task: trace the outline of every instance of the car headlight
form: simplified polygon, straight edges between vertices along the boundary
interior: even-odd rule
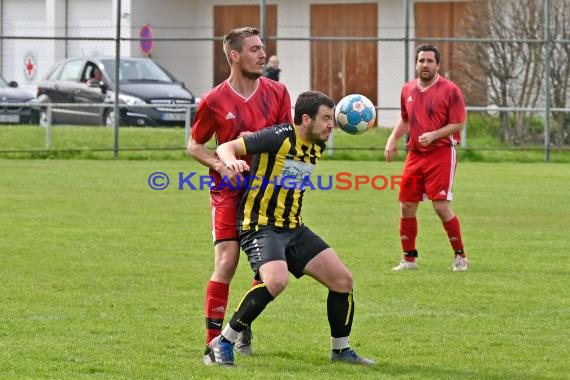
[[[145,104],[147,103],[143,100],[137,97],[128,95],[120,94],[119,95],[119,101],[127,104],[128,105],[140,105]]]

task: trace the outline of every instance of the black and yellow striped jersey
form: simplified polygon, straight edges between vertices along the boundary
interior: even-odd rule
[[[244,185],[245,191],[241,201],[238,217],[238,225],[241,231],[271,227],[287,228],[291,229],[302,225],[301,211],[305,185],[320,157],[325,147],[324,143],[314,144],[301,138],[298,134],[295,127],[291,125],[280,125],[264,129],[256,133],[242,138],[246,153],[253,155],[249,176],[245,178]]]

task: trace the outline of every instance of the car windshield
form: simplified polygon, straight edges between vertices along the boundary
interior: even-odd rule
[[[120,62],[119,75],[121,83],[148,82],[173,83],[174,81],[164,70],[153,61],[149,59],[145,59],[143,60],[121,60]],[[109,77],[115,83],[115,61],[110,59],[108,60],[101,60]]]

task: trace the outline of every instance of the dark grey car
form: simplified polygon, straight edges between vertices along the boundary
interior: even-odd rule
[[[52,111],[52,124],[71,124],[112,125],[114,116],[112,104],[114,99],[115,77],[115,59],[111,58],[69,59],[55,65],[43,81],[38,84],[37,96],[39,104],[54,103],[74,103],[78,104],[95,103],[107,103],[108,107],[77,107],[53,106]],[[120,58],[120,102],[129,106],[121,109],[121,125],[156,126],[184,126],[186,106],[196,104],[196,99],[190,91],[167,71],[149,58]],[[40,111],[40,124],[47,123],[47,108],[43,107]],[[155,104],[157,107],[135,107],[142,104]],[[163,107],[166,105],[181,105],[181,107]]]

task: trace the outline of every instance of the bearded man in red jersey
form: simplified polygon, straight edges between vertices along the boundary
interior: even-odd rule
[[[416,216],[419,202],[425,199],[431,200],[434,209],[441,220],[455,254],[453,271],[466,271],[470,263],[465,255],[459,220],[452,210],[450,204],[453,198],[453,185],[457,161],[455,145],[460,141],[459,132],[465,127],[466,115],[463,96],[457,85],[439,74],[440,53],[436,47],[429,45],[421,45],[416,50],[416,67],[417,77],[404,85],[401,94],[401,116],[385,146],[385,158],[390,163],[397,153],[397,140],[409,132],[409,140],[407,146],[409,150],[404,167],[402,185],[399,194],[399,200],[401,205],[400,238],[404,256],[400,263],[393,270],[398,271],[418,268],[416,260],[418,256],[415,243],[418,230]]]

